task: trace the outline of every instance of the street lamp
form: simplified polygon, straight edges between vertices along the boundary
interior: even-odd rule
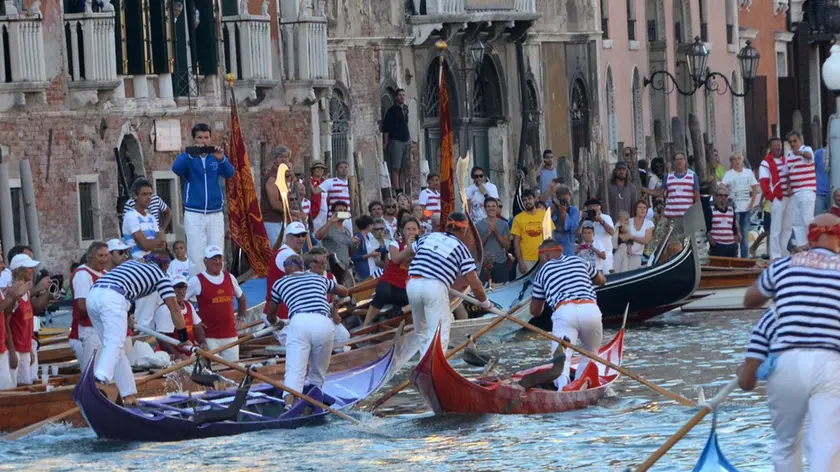
[[[722,95],[728,90],[735,96],[744,97],[749,93],[753,80],[756,76],[760,53],[751,45],[751,41],[747,40],[745,45],[737,55],[743,80],[746,88],[743,93],[736,92],[725,75],[717,72],[713,72],[706,66],[708,59],[709,51],[698,35],[686,54],[686,62],[691,83],[689,90],[684,90],[679,86],[676,78],[666,70],[660,70],[653,73],[650,78],[644,78],[644,86],[651,85],[653,89],[670,93],[675,90],[682,95],[687,96],[693,95],[703,87],[710,92],[716,92]],[[719,84],[718,79],[722,80],[723,87]],[[670,82],[665,80],[670,78]]]
[[[830,161],[830,180],[833,189],[840,188],[840,114],[840,81],[840,45],[834,44],[830,50],[830,55],[822,65],[822,75],[825,86],[835,94],[836,106],[835,113],[829,118],[828,131],[828,146]]]
[[[470,50],[471,57],[473,61],[473,66],[475,70],[476,78],[477,78],[481,68],[485,54],[485,45],[480,39],[476,38],[475,42],[471,45]]]

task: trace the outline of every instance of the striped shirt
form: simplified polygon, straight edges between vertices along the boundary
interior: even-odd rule
[[[770,308],[765,312],[756,325],[751,334],[747,348],[746,357],[764,361],[770,353],[770,345],[776,335],[776,315],[774,309]]]
[[[349,185],[346,179],[344,180],[334,177],[324,181],[320,186],[322,193],[325,197],[326,208],[322,205],[321,211],[330,211],[334,203],[341,201],[345,202],[350,207],[350,198]],[[322,198],[322,204],[324,201]]]
[[[714,205],[711,210],[712,214],[712,221],[711,230],[709,234],[716,244],[733,244],[737,241],[735,239],[734,222],[735,216],[733,207],[726,208],[726,211],[721,211]]]
[[[450,287],[459,275],[464,275],[476,270],[475,260],[466,246],[455,236],[448,233],[438,232],[422,236],[412,244],[412,249],[415,255],[409,267],[409,276],[438,280]]]
[[[156,194],[153,194],[151,201],[147,209],[147,213],[150,213],[157,220],[159,227],[162,223],[162,215],[166,213],[169,209],[168,205]],[[127,214],[130,210],[134,210],[135,206],[135,199],[130,199],[125,204],[123,208],[123,213]]]
[[[577,256],[564,255],[559,258],[548,261],[538,270],[534,278],[532,293],[534,299],[547,301],[550,306],[554,307],[560,302],[572,300],[596,300],[596,295],[592,280],[598,273],[595,265]]]
[[[787,156],[787,160],[791,189],[793,193],[806,190],[816,191],[816,171],[814,159],[814,152],[812,148],[802,145],[799,150],[803,153],[810,153],[810,159],[804,156],[796,156],[791,150]]]
[[[778,316],[776,324],[777,338],[770,344],[771,353],[798,348],[813,348],[834,350],[840,352],[840,255],[825,249],[817,248],[780,259],[769,266],[759,277],[759,287],[763,295],[773,298]]]
[[[682,217],[694,202],[694,198],[695,192],[698,187],[698,183],[695,173],[689,170],[682,177],[678,177],[674,172],[668,174],[665,185],[667,193],[666,207],[663,215],[667,218],[678,218]]]
[[[773,157],[778,171],[779,182],[773,182],[773,179],[769,164],[764,160],[762,160],[759,170],[759,180],[768,179],[770,182],[771,188],[771,192],[776,189],[774,188],[779,185],[783,196],[788,196],[789,178],[789,170],[785,156],[782,155],[778,157]]]
[[[429,188],[427,188],[420,192],[419,199],[419,203],[425,206],[425,209],[433,213],[441,213],[440,199],[441,199],[440,193],[433,190]]]
[[[271,301],[276,304],[283,303],[287,306],[290,318],[299,313],[311,313],[322,314],[329,317],[332,313],[327,298],[327,294],[335,291],[337,285],[335,281],[310,272],[296,273],[282,278],[273,283],[271,294]]]
[[[93,288],[110,287],[119,287],[126,299],[132,302],[149,295],[157,291],[162,301],[175,296],[170,277],[155,264],[145,263],[135,260],[129,260],[103,276],[94,283]]]

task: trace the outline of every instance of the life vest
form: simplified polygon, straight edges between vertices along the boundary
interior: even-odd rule
[[[237,332],[235,328],[235,312],[233,300],[235,296],[235,292],[231,275],[227,272],[222,272],[223,280],[221,284],[216,284],[207,279],[203,273],[196,275],[201,285],[201,291],[197,296],[199,314],[205,327],[205,334],[206,338],[220,339],[237,337]]]
[[[90,276],[93,284],[101,277],[97,273],[89,268],[85,264],[75,269],[71,275],[71,283],[70,285],[72,301],[72,315],[71,328],[68,337],[70,339],[79,339],[78,334],[78,326],[92,327],[92,323],[86,311],[82,311],[79,307],[79,301],[75,297],[72,281],[80,271],[87,272]]]
[[[28,292],[17,299],[17,306],[13,312],[9,323],[15,349],[19,353],[29,353],[32,349],[32,343],[34,331],[34,315],[31,303],[30,292]]]

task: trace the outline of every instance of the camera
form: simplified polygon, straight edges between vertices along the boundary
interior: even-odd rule
[[[597,215],[597,211],[593,209],[585,209],[584,212],[584,219],[588,221],[595,221]]]
[[[564,207],[568,207],[569,206],[569,202],[567,199],[563,198],[559,198],[558,201],[559,205]]]
[[[186,149],[186,153],[190,155],[211,154],[216,153],[216,148],[213,146],[187,146]]]

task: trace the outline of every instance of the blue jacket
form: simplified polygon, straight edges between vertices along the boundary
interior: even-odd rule
[[[226,156],[222,161],[218,161],[211,155],[206,156],[203,161],[200,156],[192,156],[186,153],[181,153],[174,162],[172,168],[173,172],[184,179],[185,210],[201,213],[215,213],[223,211],[223,192],[219,177],[227,179],[234,175],[235,169]]]
[[[576,247],[576,233],[580,220],[580,211],[577,207],[569,206],[566,216],[562,227],[559,221],[559,213],[553,212],[551,216],[555,227],[554,234],[554,239],[563,246],[563,253],[567,255],[574,255]]]

